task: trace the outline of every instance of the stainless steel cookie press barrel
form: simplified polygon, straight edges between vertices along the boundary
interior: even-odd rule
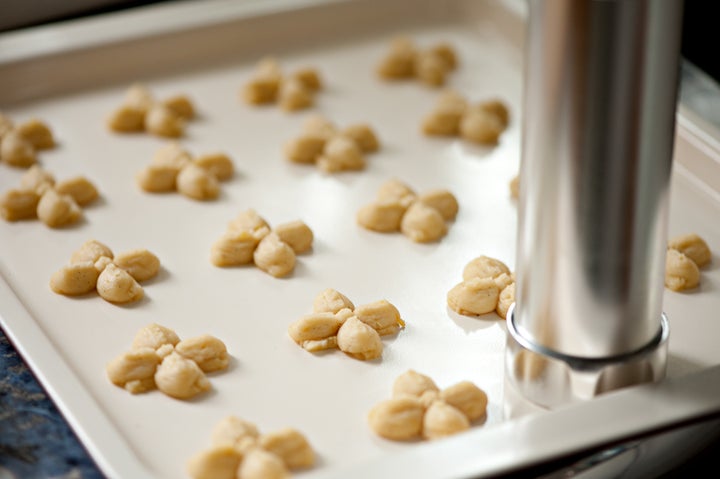
[[[508,343],[506,351],[506,413],[510,416],[551,408],[630,385],[663,379],[667,357],[668,323],[662,311],[662,304],[670,178],[672,166],[682,23],[682,0],[530,0],[526,46],[525,88],[516,267],[516,302],[508,314]]]

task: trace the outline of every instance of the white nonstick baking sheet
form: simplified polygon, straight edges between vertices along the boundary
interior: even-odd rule
[[[226,415],[236,415],[256,423],[263,432],[292,425],[305,433],[318,453],[319,464],[301,477],[396,477],[404,471],[416,477],[455,477],[504,471],[626,434],[718,408],[717,395],[706,394],[720,356],[714,345],[718,327],[713,315],[720,307],[718,256],[703,273],[701,288],[688,294],[665,293],[665,308],[671,323],[669,382],[650,387],[637,387],[542,416],[510,420],[502,417],[505,324],[492,314],[476,320],[449,313],[444,298],[470,259],[482,254],[502,259],[513,269],[517,210],[507,188],[519,165],[521,109],[523,14],[518,2],[230,1],[168,3],[103,17],[0,35],[0,111],[18,121],[38,116],[52,127],[60,146],[40,154],[40,164],[60,179],[83,173],[97,185],[102,199],[87,209],[80,225],[54,231],[38,221],[0,222],[0,322],[109,478],[186,478],[185,460],[209,444],[211,428]],[[227,151],[238,171],[215,202],[196,202],[178,194],[148,195],[137,188],[133,176],[165,141],[149,135],[119,135],[106,130],[105,119],[132,82],[142,82],[160,97],[181,93],[192,98],[200,113],[181,142],[193,153]],[[438,91],[412,81],[388,84],[375,77],[374,67],[395,35],[407,35],[422,46],[445,40],[456,46],[462,63],[447,84],[475,100],[500,97],[510,106],[512,121],[496,148],[483,148],[455,139],[426,138],[419,131],[420,118],[432,107]],[[137,329],[153,321],[175,329],[182,339],[207,332],[225,340],[233,359],[228,371],[211,375],[212,392],[190,401],[175,401],[157,391],[135,396],[109,383],[103,370],[107,361],[126,350]],[[389,395],[393,378],[411,368],[430,375],[441,387],[471,379],[489,394],[487,423],[452,439],[425,444],[392,443],[375,437],[366,424],[367,410]],[[398,307],[408,328],[385,341],[383,360],[362,362],[337,353],[313,355],[296,346],[286,334],[288,324],[309,311],[315,294],[332,286],[359,304],[386,298]],[[52,293],[48,279],[86,239],[99,239],[117,252],[144,247],[159,255],[162,274],[145,285],[146,298],[134,306],[115,306],[93,295],[74,299]],[[717,141],[682,114],[679,123],[669,234],[700,233],[716,251],[720,248],[720,166]],[[273,225],[302,218],[317,236],[312,252],[301,256],[290,278],[276,279],[253,267],[218,269],[209,262],[209,248],[239,211],[254,208]],[[395,176],[420,191],[446,187],[459,198],[460,212],[445,238],[437,244],[415,244],[403,236],[371,233],[356,226],[355,212],[372,198],[381,182]],[[364,171],[328,175],[311,166],[289,164],[282,155],[282,144],[297,134],[305,117],[319,112],[341,125],[367,121],[378,133],[383,146]],[[312,110],[286,114],[276,107],[251,108],[240,101],[237,93],[260,58],[273,55],[287,71],[307,65],[319,68],[327,84]],[[23,171],[0,164],[0,191],[16,186]],[[646,402],[656,408],[623,417],[622,404],[631,408],[649,391],[657,391]],[[572,424],[596,421],[611,413],[616,416],[604,426],[578,431]],[[541,432],[550,430],[571,432],[546,441]],[[673,396],[675,380],[691,392]]]

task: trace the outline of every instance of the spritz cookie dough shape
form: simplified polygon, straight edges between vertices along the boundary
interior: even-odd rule
[[[392,81],[416,79],[429,87],[440,87],[446,83],[448,75],[458,68],[459,62],[455,48],[449,42],[440,42],[426,48],[420,48],[407,36],[398,36],[392,40],[387,51],[376,67],[378,77],[386,81]]]
[[[314,235],[309,226],[299,219],[280,224],[272,229],[267,221],[253,209],[248,209],[243,211],[233,220],[228,225],[225,232],[211,247],[210,259],[215,266],[226,267],[253,264],[263,271],[277,278],[286,277],[294,270],[297,260],[297,255],[311,251],[314,239]]]
[[[393,178],[383,183],[378,190],[375,200],[361,207],[356,214],[356,220],[359,225],[367,230],[384,233],[401,232],[414,242],[427,243],[439,241],[448,233],[448,223],[454,221],[459,211],[459,204],[456,198],[448,189],[433,189],[418,195],[412,188],[400,180]]]
[[[305,121],[300,134],[284,144],[284,154],[289,162],[301,164],[314,164],[325,173],[336,173],[346,171],[359,171],[366,169],[366,155],[378,151],[381,145],[377,135],[371,126],[366,123],[360,123],[352,124],[343,129],[321,115],[311,115]]]
[[[515,280],[514,275],[503,261],[482,254],[467,263],[463,271],[463,280],[452,288],[447,294],[447,305],[456,313],[469,316],[480,316],[495,311],[501,318],[505,319],[509,308],[515,299]]]
[[[121,104],[107,117],[107,126],[111,131],[119,133],[128,133],[147,132],[160,137],[171,138],[178,138],[184,136],[187,122],[193,120],[196,115],[194,104],[188,96],[182,94],[169,97],[163,100],[157,100],[148,87],[140,83],[130,85]]]
[[[678,236],[669,240],[666,254],[665,275],[665,287],[673,291],[680,292],[693,289],[699,286],[701,281],[701,269],[709,264],[712,259],[712,253],[706,241],[696,233],[691,233]]]
[[[288,334],[294,342],[309,352],[316,352],[329,349],[339,349],[347,355],[360,360],[370,360],[380,358],[384,348],[381,336],[394,335],[406,326],[396,306],[384,299],[356,307],[349,298],[336,290],[329,288],[317,294],[314,300],[312,313],[303,316],[288,326]]]
[[[200,201],[214,200],[220,195],[220,183],[231,179],[235,172],[234,163],[228,155],[222,152],[207,153],[196,156],[191,155],[189,151],[173,140],[166,144],[155,152],[150,163],[136,174],[136,182],[143,191],[150,193],[164,193],[176,191],[189,198]]]
[[[160,260],[155,254],[144,248],[129,250],[116,255],[107,245],[94,239],[85,242],[79,249],[72,253],[69,263],[52,274],[50,281],[50,287],[55,293],[70,296],[82,295],[95,291],[106,301],[116,304],[124,304],[136,302],[144,297],[144,290],[140,283],[156,277],[160,269]]]
[[[299,68],[289,75],[284,74],[277,60],[271,57],[266,57],[258,62],[248,81],[243,85],[240,95],[244,102],[254,106],[276,104],[284,111],[291,112],[311,108],[314,104],[316,94],[324,88],[324,83],[318,69],[308,66]]]
[[[138,331],[133,339],[130,350],[118,356],[107,364],[106,373],[112,383],[134,394],[143,393],[157,388],[166,395],[178,399],[189,399],[209,390],[211,386],[205,373],[220,371],[227,368],[230,358],[226,346],[220,339],[207,334],[183,340],[180,339],[174,330],[152,322]]]
[[[0,162],[9,166],[19,168],[28,168],[36,164],[38,160],[38,151],[55,148],[56,144],[53,132],[47,124],[38,118],[32,118],[22,123],[16,125],[10,117],[0,112]]]
[[[53,228],[61,228],[77,223],[83,216],[82,208],[92,203],[99,198],[99,192],[95,185],[83,175],[76,176],[57,182],[52,174],[38,165],[34,165],[27,170],[21,178],[19,188],[9,190],[0,197],[0,214],[7,221],[13,221],[26,220],[38,218],[47,226]]]
[[[193,479],[280,479],[290,477],[291,471],[306,470],[314,466],[316,462],[316,453],[307,439],[299,430],[288,427],[262,435],[255,424],[235,416],[227,416],[214,427],[210,447],[197,453],[188,460],[186,465],[189,476]]]

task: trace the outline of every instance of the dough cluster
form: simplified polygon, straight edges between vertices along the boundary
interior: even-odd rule
[[[699,234],[691,233],[672,238],[669,242],[666,254],[665,283],[666,288],[678,292],[693,289],[699,286],[701,281],[701,269],[710,263],[712,259],[712,253],[706,241]]]
[[[462,95],[454,90],[446,90],[439,95],[433,110],[423,118],[421,126],[422,132],[427,136],[460,137],[473,143],[485,146],[493,146],[497,144],[501,135],[507,127],[510,120],[508,108],[501,99],[490,99],[472,104]]]
[[[52,132],[48,125],[40,119],[32,118],[18,125],[9,117],[0,112],[0,163],[19,168],[28,168],[36,164],[38,160],[37,151],[55,148],[56,143]]]
[[[394,335],[406,326],[396,307],[386,300],[381,300],[356,307],[344,294],[329,288],[318,294],[314,300],[312,313],[303,316],[288,326],[288,333],[292,340],[307,351],[314,352],[331,349],[339,349],[347,355],[360,360],[370,360],[380,358],[384,349],[381,336]]]
[[[236,416],[227,416],[218,423],[212,431],[210,447],[195,454],[187,461],[187,472],[192,479],[284,479],[290,477],[290,471],[307,470],[315,465],[316,454],[306,437],[297,429],[287,427],[262,435],[256,425]]]
[[[381,79],[389,81],[407,80],[416,79],[429,87],[440,87],[446,83],[448,75],[458,68],[459,60],[454,47],[446,42],[439,42],[427,48],[419,48],[412,39],[404,36],[394,38],[390,44],[388,50],[377,65],[376,72]]]
[[[133,394],[143,393],[157,388],[166,395],[178,399],[189,399],[209,390],[211,386],[206,374],[227,369],[230,358],[224,343],[216,337],[207,334],[183,340],[179,338],[175,331],[156,323],[151,323],[138,331],[133,339],[130,350],[115,358],[106,365],[106,373],[111,382]]]
[[[136,181],[142,190],[151,193],[164,193],[177,191],[189,198],[200,201],[212,200],[217,198],[220,193],[220,183],[229,180],[235,173],[233,161],[227,154],[220,152],[210,153],[194,156],[177,142],[171,141],[156,151],[149,164],[137,173]]]
[[[211,261],[215,266],[224,267],[253,264],[263,271],[275,277],[284,277],[290,274],[294,269],[297,261],[296,256],[311,251],[314,238],[314,233],[301,219],[281,224],[273,228],[253,208],[243,211],[233,220],[228,225],[225,232],[211,247]]]
[[[396,378],[393,386],[392,397],[377,404],[370,410],[367,418],[370,428],[378,435],[387,439],[398,441],[407,441],[421,438],[433,440],[453,435],[468,430],[472,423],[481,423],[485,421],[488,399],[486,393],[471,381],[462,381],[441,390],[431,378],[414,370],[410,369]]]
[[[144,290],[140,283],[153,278],[158,274],[160,267],[160,262],[157,256],[146,249],[134,249],[115,255],[109,247],[103,243],[93,239],[87,241],[77,250],[73,253],[68,264],[51,275],[50,286],[55,293],[70,296],[82,295],[95,291],[104,299],[110,303],[119,304],[132,303],[138,301],[144,297]]]
[[[415,191],[406,184],[396,179],[391,179],[381,185],[374,201],[364,206],[357,212],[356,219],[359,226],[372,231],[386,233],[401,232],[413,241],[420,243],[426,243],[438,241],[448,233],[448,223],[454,221],[459,210],[459,205],[457,200],[451,192],[445,189],[434,189],[418,195]]]
[[[493,312],[505,320],[509,308],[515,300],[515,280],[514,275],[503,261],[482,255],[468,262],[463,271],[463,281],[454,286],[447,294],[447,301],[448,307],[459,314],[470,316],[479,316]]]
[[[306,119],[303,125],[301,134],[285,143],[284,148],[285,157],[291,162],[301,164],[315,164],[322,172],[329,173],[364,170],[366,166],[365,154],[377,152],[380,148],[380,143],[376,134],[370,125],[363,123],[352,124],[342,129],[321,115],[312,115]]]
[[[37,218],[50,228],[60,228],[77,223],[83,216],[82,208],[92,203],[99,197],[99,193],[95,185],[83,175],[76,176],[57,182],[51,173],[37,165],[33,165],[22,175],[19,188],[14,188],[7,191],[0,198],[0,215],[7,221],[17,221]]]
[[[254,105],[278,104],[282,110],[289,112],[306,109],[313,106],[316,93],[323,89],[323,82],[320,74],[317,69],[310,67],[299,68],[289,75],[284,74],[277,60],[271,57],[267,57],[258,62],[250,78],[243,86],[241,92],[241,97],[247,104]]]
[[[130,133],[147,132],[157,136],[168,138],[177,138],[185,136],[186,122],[194,119],[196,115],[194,104],[188,96],[180,94],[172,96],[163,100],[156,100],[149,88],[140,83],[135,83],[127,90],[121,105],[110,114],[107,120],[108,129],[118,133]]]

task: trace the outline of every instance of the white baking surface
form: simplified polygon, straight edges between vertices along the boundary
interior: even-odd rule
[[[210,431],[217,421],[230,414],[255,422],[263,432],[292,425],[305,433],[319,454],[318,466],[300,476],[329,475],[349,468],[362,477],[364,464],[407,453],[418,445],[393,443],[374,437],[364,419],[372,405],[389,396],[392,380],[409,367],[430,375],[442,387],[467,378],[485,389],[490,399],[487,423],[469,436],[479,441],[508,425],[501,415],[505,325],[492,314],[477,320],[448,313],[445,293],[460,280],[463,266],[480,253],[498,258],[514,268],[516,206],[509,196],[508,183],[518,169],[522,54],[517,42],[521,21],[508,32],[506,18],[494,22],[498,3],[488,2],[453,14],[348,37],[329,29],[326,43],[269,52],[254,44],[255,54],[217,64],[142,79],[160,97],[181,93],[191,96],[200,113],[182,143],[193,153],[223,150],[233,157],[238,175],[223,185],[219,200],[201,203],[178,194],[150,195],[138,190],[132,177],[166,141],[147,135],[117,135],[106,130],[104,119],[121,100],[129,81],[13,103],[1,110],[18,122],[36,115],[52,126],[60,147],[40,153],[40,164],[61,179],[83,173],[97,185],[103,199],[86,208],[82,224],[54,231],[37,221],[0,224],[0,320],[109,477],[185,478],[185,460],[209,444]],[[445,40],[457,46],[462,64],[448,84],[476,100],[499,96],[508,103],[513,120],[496,148],[482,148],[454,139],[424,138],[419,132],[420,119],[432,106],[437,92],[415,82],[383,83],[372,72],[394,34],[407,33],[422,46]],[[153,321],[175,329],[182,339],[207,332],[225,340],[233,359],[229,370],[211,375],[213,391],[189,402],[174,400],[157,391],[134,396],[108,383],[104,363],[126,350],[136,330]],[[309,311],[315,294],[328,287],[340,290],[358,305],[385,298],[397,306],[408,326],[394,338],[386,338],[382,361],[360,362],[336,352],[313,355],[296,346],[285,334],[288,324]],[[65,263],[73,251],[91,237],[106,243],[116,252],[141,247],[154,251],[162,261],[162,274],[145,284],[146,298],[134,306],[115,306],[94,295],[74,299],[54,294],[47,285],[51,274]],[[273,225],[302,218],[317,235],[312,253],[301,255],[293,276],[278,280],[253,267],[219,269],[209,263],[209,246],[222,234],[228,221],[246,208],[254,208]],[[355,225],[355,211],[372,198],[381,182],[396,176],[419,191],[447,187],[459,198],[460,214],[439,244],[419,245],[402,236],[371,233]],[[304,117],[318,111],[341,125],[368,121],[380,135],[382,150],[369,156],[366,171],[326,175],[311,166],[289,164],[282,156],[281,144],[298,133]],[[671,326],[669,377],[680,377],[720,363],[720,355],[706,331],[717,330],[711,314],[720,307],[718,255],[703,273],[701,289],[689,294],[666,293],[666,308]],[[258,58],[273,53],[287,70],[306,64],[319,68],[327,82],[313,110],[289,114],[276,107],[251,108],[238,100],[238,91]],[[689,168],[680,169],[673,182],[671,233],[698,232],[718,251],[720,244],[720,201]],[[479,472],[521,464],[553,449],[533,441],[515,451],[513,457],[488,458],[473,465]],[[0,192],[16,186],[23,171],[0,165]],[[139,42],[112,60],[129,68],[144,55]],[[442,463],[443,445],[437,442],[422,449]],[[447,475],[460,474],[468,464],[448,464]],[[688,155],[709,156],[688,146]],[[590,403],[579,414],[594,415]],[[424,476],[420,466],[413,475]]]

